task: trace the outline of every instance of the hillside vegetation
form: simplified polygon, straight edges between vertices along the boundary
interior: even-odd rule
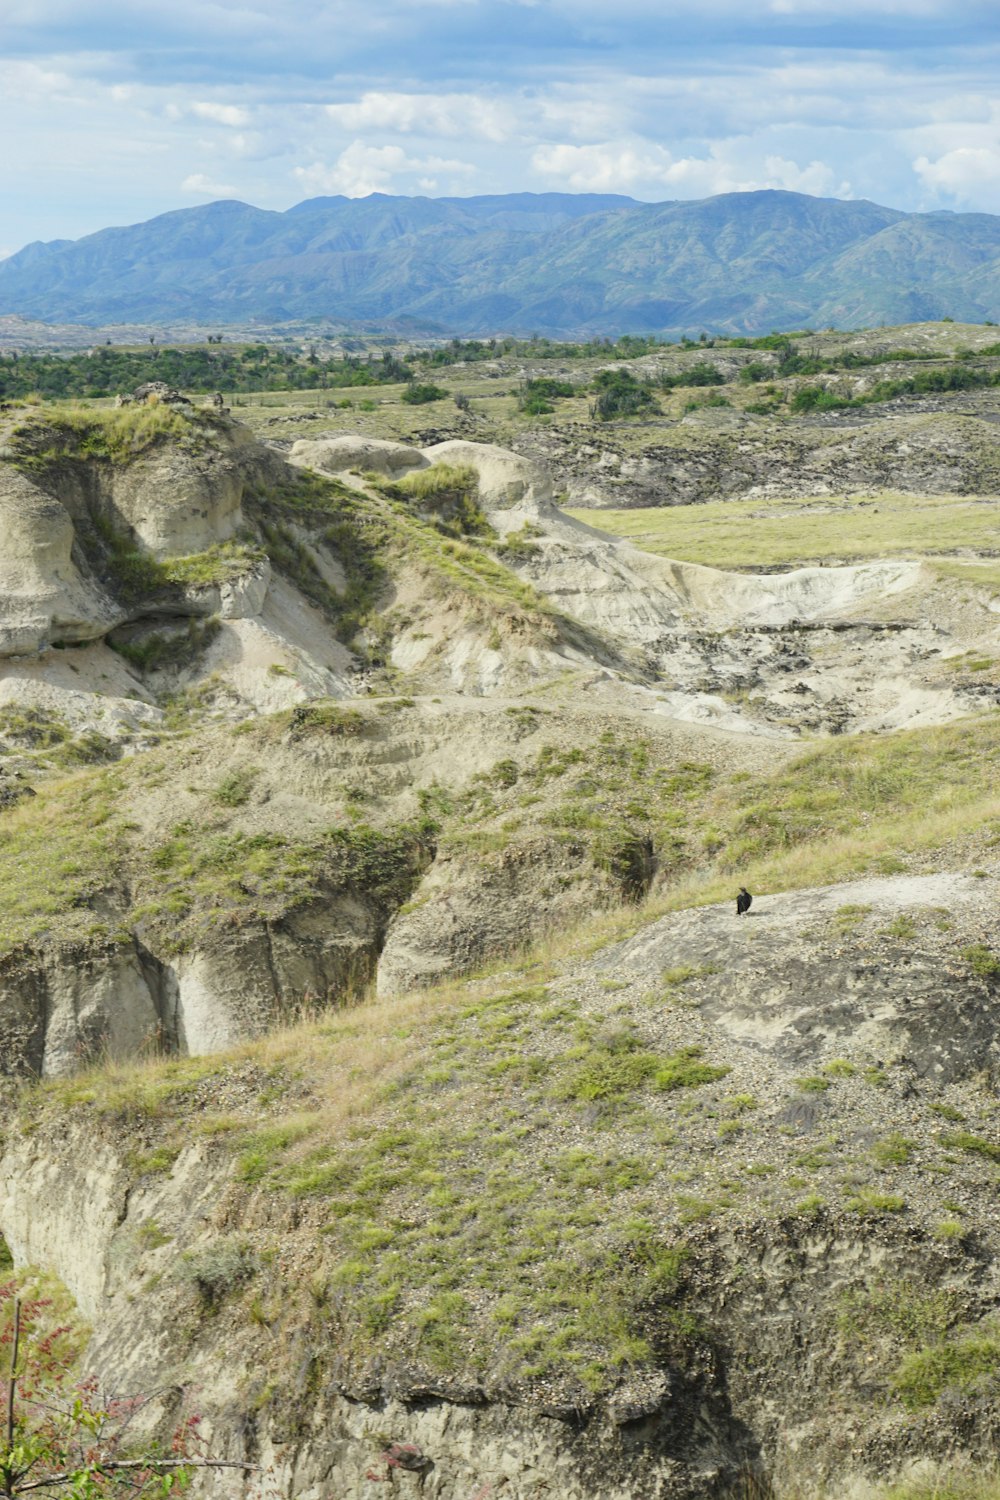
[[[993,330],[949,325],[584,349],[479,343],[399,358],[410,375],[356,396],[241,392],[231,412],[188,405],[14,404],[0,418],[0,851],[0,1251],[60,1278],[93,1330],[86,1357],[99,1379],[155,1395],[148,1421],[166,1433],[195,1401],[218,1456],[263,1468],[276,1494],[362,1500],[376,1482],[442,1499],[570,1500],[994,1500],[1000,1315],[996,1218],[1000,843],[996,383]],[[212,1480],[212,1494],[250,1500],[237,1470]]]
[[[405,199],[375,193],[360,201],[321,197],[276,214],[230,200],[178,211],[129,228],[101,231],[78,242],[30,245],[0,265],[0,300],[6,312],[51,320],[163,323],[181,318],[226,323],[266,319],[274,323],[329,317],[332,304],[343,326],[401,323],[459,334],[538,331],[565,338],[628,334],[765,334],[776,327],[857,327],[950,317],[979,321],[1000,315],[993,292],[1000,242],[998,219],[986,214],[907,214],[866,202],[824,200],[790,192],[765,191],[651,204],[611,195],[529,194],[457,199]]]

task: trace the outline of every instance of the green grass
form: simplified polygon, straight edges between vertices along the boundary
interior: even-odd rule
[[[1000,1143],[988,1140],[966,1131],[954,1131],[941,1136],[941,1142],[944,1146],[983,1158],[991,1162],[1000,1163]]]
[[[7,811],[0,825],[0,952],[36,938],[56,927],[61,932],[86,930],[94,916],[86,909],[87,899],[115,880],[124,865],[124,839],[114,817],[117,784],[116,773],[107,771],[77,776],[39,787],[36,797]]]
[[[930,1290],[912,1281],[895,1278],[878,1285],[846,1293],[841,1299],[838,1323],[839,1332],[851,1342],[859,1342],[867,1349],[872,1349],[883,1339],[898,1347],[918,1347],[943,1340],[957,1318],[959,1305],[956,1293],[946,1290]]]
[[[909,1410],[919,1410],[934,1404],[946,1391],[969,1393],[982,1384],[989,1390],[1000,1373],[1000,1335],[991,1327],[948,1342],[941,1342],[908,1354],[900,1363],[891,1380],[892,1389]]]
[[[821,509],[810,499],[712,501],[696,505],[633,509],[570,510],[566,513],[661,556],[726,569],[746,570],[764,566],[791,566],[835,560],[856,561],[886,557],[934,555],[961,547],[991,550],[995,545],[995,505],[963,495],[916,496],[889,491],[862,499],[849,496],[823,500]],[[982,569],[950,562],[943,565],[955,578],[960,567],[964,581],[980,581],[988,588],[996,587],[996,565]]]
[[[41,407],[13,431],[16,460],[30,467],[43,467],[58,460],[76,458],[105,460],[117,465],[127,464],[150,448],[167,440],[204,441],[204,417],[196,412],[183,413],[161,403],[111,408],[98,408],[69,403]]]
[[[353,640],[359,630],[373,631],[380,601],[401,568],[415,568],[424,575],[436,597],[462,600],[470,614],[497,629],[512,621],[529,626],[536,637],[547,638],[562,629],[582,640],[587,631],[564,619],[531,587],[471,538],[444,534],[435,521],[414,513],[413,499],[402,481],[393,484],[378,474],[367,475],[372,492],[363,494],[315,474],[304,474],[285,485],[259,490],[248,500],[248,508],[264,532],[271,561],[290,576],[335,622],[342,640]],[[348,589],[338,595],[324,583],[306,547],[290,530],[292,521],[305,521],[334,554],[347,573]],[[407,478],[406,483],[429,486],[432,493],[443,480],[434,467]],[[463,470],[444,466],[448,483],[457,474],[462,487],[467,484]],[[479,527],[471,510],[462,511],[473,532]]]
[[[1000,562],[990,562],[982,564],[937,561],[934,570],[942,577],[969,584],[986,591],[994,597],[1000,594]]]
[[[848,1199],[846,1206],[848,1211],[867,1218],[902,1212],[906,1207],[906,1201],[901,1195],[883,1192],[872,1188],[861,1188],[857,1193]]]
[[[881,1487],[873,1494],[873,1500],[1000,1500],[1000,1478],[995,1470],[976,1470],[970,1466],[959,1466],[952,1461],[945,1470],[937,1469],[933,1473]]]
[[[587,744],[543,744],[527,759],[506,758],[462,789],[423,788],[424,818],[434,822],[438,847],[489,860],[510,846],[510,817],[544,797],[531,821],[557,845],[565,845],[580,871],[598,872],[621,895],[640,896],[645,840],[649,838],[669,883],[656,901],[659,910],[731,898],[734,875],[766,892],[898,869],[961,836],[1000,826],[1000,802],[987,770],[1000,756],[1000,714],[928,730],[837,740],[809,749],[771,776],[742,774],[732,781],[706,765],[658,759],[664,753],[652,740],[607,730]],[[240,765],[191,826],[174,826],[148,851],[121,827],[130,793],[147,775],[147,759],[141,755],[108,771],[94,770],[63,793],[50,784],[6,815],[0,827],[0,895],[7,891],[0,937],[7,946],[50,926],[85,922],[90,894],[112,880],[126,847],[137,909],[177,927],[199,911],[232,911],[235,920],[305,898],[323,879],[349,875],[338,839],[299,839],[229,829],[227,817],[249,793],[248,768]],[[272,717],[246,736],[247,760],[263,765],[274,737],[337,737],[375,733],[370,714],[319,701]],[[10,710],[0,717],[0,732],[48,762],[94,759],[115,753],[114,746],[78,743],[64,723],[32,711]],[[990,979],[993,950],[977,950],[965,962]],[[679,995],[696,973],[665,974],[666,990]],[[363,861],[368,834],[358,828],[355,853]],[[386,848],[398,852],[403,846],[390,829]],[[246,861],[242,876],[232,862]],[[530,728],[546,722],[532,715]]]
[[[977,943],[963,948],[961,956],[976,976],[981,979],[994,980],[1000,978],[1000,956],[983,943]]]
[[[207,619],[190,618],[184,628],[167,633],[156,630],[137,639],[108,639],[109,646],[140,672],[148,672],[170,667],[184,666],[193,663],[220,630],[220,623],[214,616]]]
[[[893,1132],[873,1145],[871,1152],[873,1160],[882,1167],[905,1165],[911,1161],[914,1151],[914,1142],[905,1138],[900,1132]]]

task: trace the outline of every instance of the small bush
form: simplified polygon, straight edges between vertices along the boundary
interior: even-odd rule
[[[803,1093],[824,1093],[832,1086],[829,1078],[817,1075],[799,1077],[795,1080],[797,1088]]]
[[[857,1071],[856,1066],[846,1059],[836,1058],[823,1065],[822,1073],[830,1077],[850,1077],[855,1075]]]
[[[977,977],[989,980],[996,979],[1000,974],[1000,957],[983,943],[977,943],[967,947],[962,950],[961,956]]]
[[[657,1088],[664,1091],[694,1087],[713,1082],[727,1075],[731,1070],[727,1065],[717,1066],[701,1061],[702,1049],[697,1046],[687,1046],[664,1060],[655,1072],[654,1082]]]
[[[591,1050],[571,1076],[558,1088],[557,1097],[584,1102],[611,1102],[620,1100],[646,1083],[656,1073],[660,1060],[655,1054],[623,1047],[617,1050],[613,1045]]]
[[[798,1203],[795,1210],[800,1215],[814,1219],[822,1210],[824,1206],[824,1201],[821,1195],[817,1193],[812,1193]]]
[[[292,710],[289,717],[289,734],[292,739],[297,740],[312,735],[353,736],[365,733],[369,726],[369,721],[363,713],[356,709],[344,708],[335,703],[314,702],[306,705],[301,705]]]
[[[901,1361],[890,1382],[895,1393],[911,1411],[931,1405],[947,1390],[970,1391],[983,1381],[1000,1375],[1000,1338],[995,1331],[989,1330],[949,1343],[943,1343],[909,1354]]]
[[[627,370],[600,371],[593,381],[593,387],[598,393],[591,413],[603,422],[659,409],[648,386],[641,383]]]
[[[256,1260],[251,1249],[241,1240],[228,1238],[218,1240],[199,1249],[186,1252],[181,1258],[178,1270],[179,1277],[193,1285],[206,1310],[214,1310],[230,1295],[253,1276],[257,1270]]]
[[[572,382],[551,377],[535,377],[527,380],[519,390],[517,404],[520,411],[527,415],[539,415],[549,413],[555,409],[552,403],[555,399],[574,396],[576,389]]]
[[[863,1188],[847,1202],[847,1209],[864,1217],[876,1217],[884,1214],[902,1212],[906,1206],[905,1199],[899,1195],[880,1192],[874,1189]]]
[[[897,1132],[893,1133],[873,1145],[871,1153],[874,1160],[879,1166],[905,1165],[911,1160],[915,1144]]]
[[[841,398],[822,387],[807,384],[795,393],[791,403],[792,412],[805,413],[838,410],[850,407],[854,403],[849,399]]]
[[[430,383],[414,383],[406,387],[400,398],[404,403],[414,405],[426,404],[446,398],[448,394],[446,390]]]
[[[214,791],[214,800],[224,806],[231,807],[242,806],[248,801],[258,774],[256,768],[245,768],[229,773]]]

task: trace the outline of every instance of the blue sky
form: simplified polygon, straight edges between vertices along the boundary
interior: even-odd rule
[[[0,254],[37,239],[70,238],[225,196],[280,210],[317,194],[381,192],[438,196],[517,191],[602,191],[661,201],[776,186],[825,196],[862,197],[904,209],[1000,210],[1000,0],[532,0],[270,0],[102,0],[96,16],[94,0],[3,0],[0,4]]]

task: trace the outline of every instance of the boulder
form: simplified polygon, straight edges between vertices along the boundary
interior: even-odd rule
[[[294,443],[288,455],[289,462],[331,474],[353,470],[374,471],[390,478],[395,478],[413,469],[428,467],[428,461],[419,449],[404,443],[366,437],[361,435],[345,435],[341,437],[301,440]]]
[[[547,506],[552,503],[553,489],[551,477],[547,469],[535,461],[496,445],[475,443],[463,440],[450,440],[423,450],[427,462],[471,467],[478,475],[480,502],[485,510],[504,510],[523,505]]]

